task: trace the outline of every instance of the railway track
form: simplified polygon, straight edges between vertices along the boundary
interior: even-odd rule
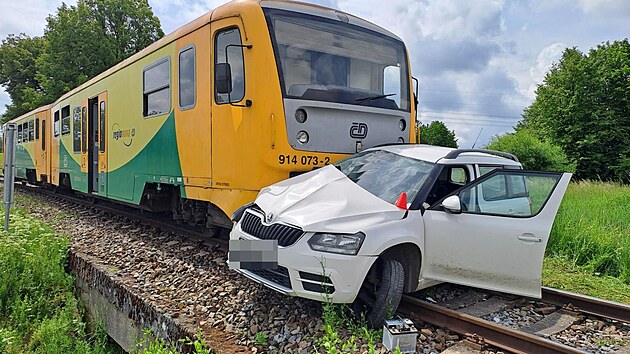
[[[584,349],[574,347],[549,339],[555,334],[564,331],[585,316],[592,316],[630,328],[630,306],[600,299],[550,288],[543,287],[540,301],[546,304],[547,314],[538,323],[518,329],[508,327],[483,318],[499,309],[515,307],[530,299],[497,293],[486,293],[490,296],[485,311],[481,302],[463,305],[458,299],[472,297],[469,291],[450,302],[455,305],[433,303],[411,296],[405,295],[400,303],[399,311],[417,320],[446,328],[465,337],[468,342],[478,349],[491,346],[515,353],[585,353]]]
[[[416,320],[420,320],[432,325],[446,328],[465,337],[468,342],[480,349],[489,346],[516,353],[584,353],[582,349],[573,347],[550,339],[550,333],[563,330],[574,323],[579,316],[593,316],[610,321],[618,322],[630,329],[630,306],[545,287],[542,291],[541,301],[554,311],[545,318],[556,318],[546,327],[526,330],[506,327],[483,318],[485,314],[467,310],[476,305],[467,304],[452,306],[434,303],[410,296],[404,296],[399,308],[400,312]],[[172,221],[149,216],[134,208],[119,205],[98,199],[61,193],[35,186],[15,184],[21,190],[30,193],[45,193],[49,199],[75,209],[77,205],[82,210],[89,210],[90,215],[97,215],[101,213],[109,213],[123,217],[133,222],[152,226],[165,231],[177,233],[193,240],[201,240],[215,244],[221,249],[227,250],[227,241],[220,239],[211,239],[208,235],[184,225],[175,225]],[[530,300],[499,293],[486,292],[487,296],[500,298],[504,307],[516,306],[520,303]],[[555,326],[554,330],[547,330]]]
[[[228,247],[228,240],[221,238],[214,238],[207,232],[201,231],[199,227],[195,228],[187,224],[176,224],[168,216],[160,217],[149,213],[145,213],[140,209],[115,203],[102,199],[85,195],[78,195],[60,190],[53,190],[38,186],[27,184],[15,183],[16,188],[31,193],[40,193],[44,194],[53,201],[73,203],[87,208],[91,208],[102,212],[106,212],[126,218],[133,222],[155,227],[164,231],[178,233],[187,237],[193,240],[204,241],[217,244],[221,250],[227,251]],[[3,176],[0,176],[0,183],[4,183]]]

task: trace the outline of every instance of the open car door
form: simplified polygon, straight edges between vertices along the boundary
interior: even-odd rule
[[[532,297],[540,297],[542,264],[546,246],[556,214],[571,177],[571,173],[559,173],[518,170],[496,170],[474,181],[424,212],[425,248],[421,277]]]

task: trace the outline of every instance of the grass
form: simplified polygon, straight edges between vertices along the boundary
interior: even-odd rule
[[[630,284],[630,186],[617,184],[592,181],[570,183],[555,221],[547,248],[547,256],[564,259],[572,269],[577,269],[596,275],[603,275],[615,277],[625,284]]]
[[[0,231],[0,309],[0,353],[110,353],[107,336],[101,329],[92,334],[88,334],[83,319],[83,308],[75,298],[73,292],[73,278],[64,271],[68,240],[55,234],[52,229],[18,210],[14,210],[11,215],[9,232]]]
[[[594,275],[587,269],[574,266],[570,260],[565,257],[548,257],[544,260],[542,279],[543,285],[564,290],[619,302],[627,304],[630,304],[630,285],[623,282],[618,278],[604,275]]]

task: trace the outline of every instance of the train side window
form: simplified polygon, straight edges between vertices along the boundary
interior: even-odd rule
[[[57,137],[59,136],[60,132],[60,119],[59,112],[58,110],[54,112],[54,136]]]
[[[170,59],[167,57],[160,60],[144,69],[143,74],[143,117],[150,117],[165,114],[170,112],[171,103],[170,86]]]
[[[179,54],[179,89],[179,107],[181,110],[190,109],[195,106],[196,96],[196,91],[195,48],[194,46],[190,46],[181,50]]]
[[[21,143],[22,141],[22,124],[21,124],[17,126],[18,130],[17,135],[17,143]]]
[[[105,127],[106,109],[106,105],[105,101],[101,101],[100,104],[100,116],[99,123],[100,121],[99,136],[99,151],[101,152],[105,152],[105,136],[106,134]]]
[[[33,120],[29,120],[28,123],[28,141],[33,141],[34,139],[34,122]]]
[[[64,107],[63,107],[61,111],[61,133],[62,135],[66,135],[70,133],[70,106],[68,105]]]
[[[73,135],[73,151],[76,155],[76,153],[80,153],[81,147],[81,107],[75,107],[73,110],[73,119],[72,123]]]
[[[41,141],[42,147],[42,151],[45,151],[46,149],[46,120],[42,120],[42,137]]]
[[[232,46],[228,47],[228,45],[242,45],[240,32],[238,28],[231,28],[217,33],[215,37],[215,74],[216,72],[216,64],[229,62],[231,71],[231,82],[232,86],[229,95],[226,93],[217,93],[215,84],[215,99],[218,104],[222,104],[241,101],[245,95],[245,77],[243,51],[242,47]],[[226,47],[227,49],[228,60],[226,60]]]
[[[39,140],[40,133],[39,130],[39,122],[40,122],[39,118],[36,118],[35,121],[35,140]]]

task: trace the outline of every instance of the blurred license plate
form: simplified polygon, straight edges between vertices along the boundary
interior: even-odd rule
[[[231,269],[259,270],[264,269],[278,269],[278,245],[277,240],[229,240],[228,266]]]

